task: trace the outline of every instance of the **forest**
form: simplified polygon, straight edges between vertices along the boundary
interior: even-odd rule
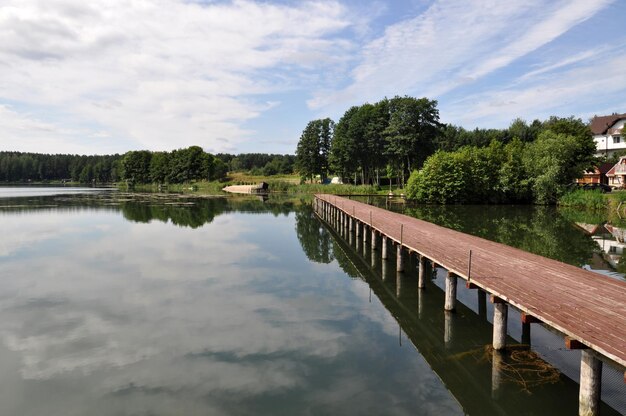
[[[408,198],[429,203],[507,203],[522,202],[553,203],[582,172],[594,164],[595,144],[587,124],[574,116],[565,118],[553,116],[543,121],[535,120],[530,123],[518,118],[512,121],[508,128],[467,130],[462,127],[440,123],[437,101],[426,98],[396,97],[349,108],[337,123],[328,118],[310,121],[303,131],[296,149],[296,169],[304,180],[321,180],[330,175],[337,175],[345,182],[381,185],[381,178],[393,178],[400,187],[405,187]]]
[[[87,156],[64,154],[46,154],[0,151],[0,182],[16,183],[37,182],[113,183],[123,181],[130,183],[182,183],[194,180],[215,180],[223,178],[227,172],[246,172],[257,175],[292,174],[294,169],[295,155],[289,155],[253,153],[235,154],[218,153],[214,156],[205,152],[198,145],[183,149],[178,149],[170,152],[130,151],[122,155]]]

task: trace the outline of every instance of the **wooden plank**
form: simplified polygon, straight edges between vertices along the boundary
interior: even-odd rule
[[[480,288],[492,294],[495,299],[509,303],[522,311],[522,319],[528,322],[542,322],[602,354],[626,367],[626,282],[604,276],[495,242],[462,233],[420,220],[340,197],[317,194],[318,199],[328,202],[359,221],[372,225],[372,229],[384,236],[394,244],[402,243],[407,250],[432,261],[435,267],[440,266],[457,276],[467,280],[469,251],[472,250],[471,281],[466,284],[470,288]]]

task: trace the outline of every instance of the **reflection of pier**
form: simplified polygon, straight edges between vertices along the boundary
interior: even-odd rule
[[[383,260],[388,254],[388,242],[396,246],[396,271],[403,272],[407,266],[409,254],[417,254],[417,267],[421,272],[436,262],[449,270],[445,279],[444,310],[451,312],[462,308],[456,303],[457,277],[465,279],[469,289],[481,289],[490,293],[494,311],[492,344],[495,351],[505,349],[508,311],[509,303],[522,311],[523,333],[529,335],[530,323],[543,322],[568,336],[566,346],[572,349],[581,349],[581,377],[579,403],[579,414],[598,414],[600,406],[600,391],[601,363],[598,353],[613,360],[620,365],[626,365],[626,284],[621,282],[500,244],[467,235],[412,218],[343,198],[319,194],[315,201],[315,209],[319,216],[327,221],[343,235],[347,235],[350,229],[355,229],[357,242],[362,239],[363,252],[375,251],[380,237]],[[454,342],[463,325],[453,327],[454,315],[443,316],[443,326],[448,320],[448,328],[443,337],[449,344]],[[426,273],[418,273],[417,288],[427,287]],[[400,279],[399,294],[405,283]],[[491,380],[500,380],[496,373]]]
[[[367,282],[376,296],[399,324],[399,331],[407,337],[463,407],[465,413],[471,415],[573,414],[576,410],[577,384],[563,376],[556,384],[551,384],[554,380],[516,378],[511,372],[511,358],[507,352],[502,353],[488,347],[493,330],[487,316],[488,305],[486,293],[481,290],[473,291],[460,287],[461,292],[476,296],[476,313],[464,304],[458,302],[455,314],[443,310],[444,294],[433,280],[437,274],[430,268],[422,269],[424,288],[418,289],[418,280],[414,278],[419,272],[419,264],[414,257],[407,259],[405,272],[397,273],[395,259],[383,260],[369,244],[362,244],[362,238],[357,251],[353,232],[330,229],[335,238],[334,244],[341,250],[334,250],[340,264],[350,264],[349,272],[353,278],[356,272]],[[515,351],[528,351],[530,333],[522,333],[522,345],[515,345]],[[552,367],[534,355],[534,362],[546,368]],[[614,411],[603,404],[603,415],[614,415]],[[526,383],[531,384],[535,383],[537,388],[524,389]],[[554,377],[558,372],[554,370],[547,373]],[[516,341],[507,335],[510,345]]]

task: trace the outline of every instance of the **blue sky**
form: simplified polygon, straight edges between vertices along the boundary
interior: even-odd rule
[[[256,152],[293,153],[303,127],[313,118],[330,117],[337,121],[348,107],[400,94],[438,99],[441,121],[469,127],[506,127],[516,116],[529,120],[553,115],[582,117],[626,111],[626,0],[502,0],[288,1],[91,0],[4,0],[0,5],[0,150],[100,154],[138,149],[169,150],[196,144],[211,152]]]

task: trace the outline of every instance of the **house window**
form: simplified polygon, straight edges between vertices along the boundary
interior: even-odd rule
[[[621,136],[619,135],[615,135],[611,137],[613,137],[613,143],[620,143],[621,141]]]

